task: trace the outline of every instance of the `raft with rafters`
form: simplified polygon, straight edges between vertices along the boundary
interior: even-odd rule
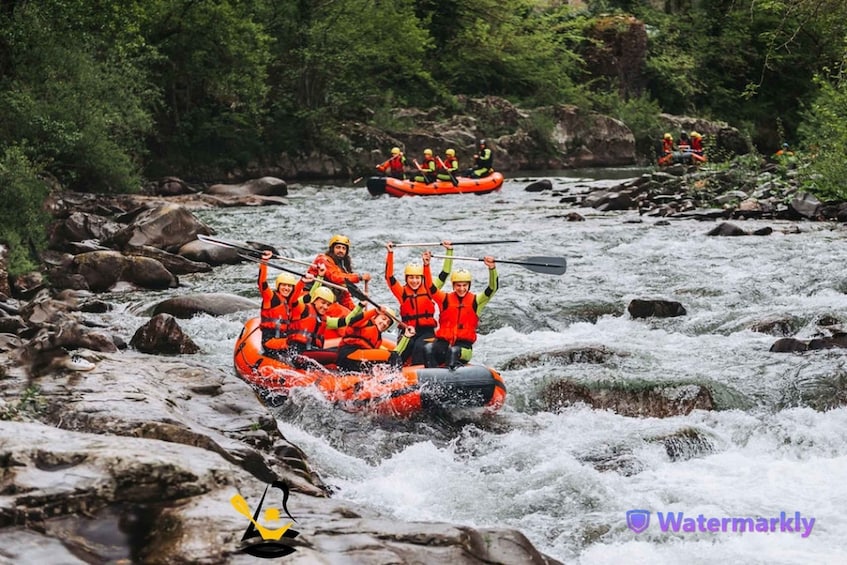
[[[384,365],[375,365],[371,372],[338,373],[331,365],[324,366],[312,361],[308,369],[298,368],[286,362],[263,354],[258,317],[247,321],[236,342],[234,352],[234,364],[237,375],[252,385],[261,397],[278,406],[295,387],[313,387],[334,406],[348,412],[364,412],[406,418],[417,414],[455,409],[479,408],[486,413],[497,411],[505,402],[506,390],[502,377],[493,369],[480,365],[466,365],[453,370],[445,368],[426,368],[422,366],[405,366],[399,369]]]
[[[409,180],[403,180],[391,177],[370,177],[367,182],[368,191],[375,196],[386,194],[397,197],[413,195],[428,196],[455,194],[484,194],[499,190],[502,186],[505,177],[498,171],[484,177],[476,178],[457,176],[455,186],[451,180],[438,180],[432,183],[428,183]]]

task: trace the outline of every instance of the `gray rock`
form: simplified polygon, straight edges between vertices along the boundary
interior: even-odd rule
[[[254,310],[258,312],[260,304],[252,300],[240,296],[223,293],[210,293],[206,294],[199,294],[185,295],[167,299],[155,305],[152,310],[153,315],[164,313],[170,314],[178,318],[190,318],[198,314],[207,314],[213,316],[219,316],[247,310]]]

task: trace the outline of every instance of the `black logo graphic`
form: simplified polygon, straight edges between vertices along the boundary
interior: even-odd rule
[[[276,558],[285,556],[295,552],[296,548],[288,544],[285,540],[292,540],[298,536],[299,532],[291,528],[295,521],[288,510],[287,503],[289,492],[287,484],[281,481],[275,481],[266,487],[256,510],[252,514],[248,503],[241,494],[234,495],[231,499],[231,503],[238,512],[250,520],[249,524],[242,537],[242,547],[240,551],[259,558]],[[282,507],[291,522],[279,528],[270,528],[258,522],[261,515],[267,493],[270,488],[279,489],[283,494]],[[279,522],[281,518],[279,508],[271,507],[264,512],[264,521],[269,522]],[[258,542],[253,543],[253,538],[259,538]]]

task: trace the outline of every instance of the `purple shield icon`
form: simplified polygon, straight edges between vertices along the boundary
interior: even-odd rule
[[[626,511],[626,517],[627,525],[634,533],[641,533],[648,528],[650,520],[650,510],[644,510],[634,509]]]

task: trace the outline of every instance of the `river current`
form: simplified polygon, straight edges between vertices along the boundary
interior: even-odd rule
[[[279,412],[280,427],[287,438],[304,449],[337,498],[354,501],[400,520],[444,521],[475,526],[518,528],[542,551],[566,563],[843,563],[847,545],[847,406],[823,411],[809,406],[845,393],[847,351],[837,349],[796,354],[768,352],[776,337],[749,330],[754,323],[776,318],[794,320],[799,338],[812,338],[822,317],[846,318],[847,304],[845,273],[847,231],[835,224],[768,221],[735,222],[745,229],[773,226],[772,236],[706,237],[713,223],[688,220],[663,222],[631,212],[604,213],[560,204],[557,197],[522,190],[533,178],[512,178],[496,194],[421,198],[371,197],[363,186],[291,185],[287,206],[207,210],[197,214],[223,238],[271,243],[289,257],[311,260],[336,232],[351,237],[354,270],[373,273],[369,295],[380,303],[395,304],[383,280],[385,242],[518,239],[514,244],[457,247],[456,254],[480,257],[566,256],[569,270],[562,276],[539,274],[517,265],[498,264],[501,288],[484,311],[473,361],[499,368],[517,355],[561,349],[603,347],[612,353],[604,363],[549,363],[501,372],[508,387],[507,405],[492,418],[455,421],[391,423],[331,410],[315,398]],[[736,397],[735,408],[661,419],[627,417],[578,405],[550,413],[538,400],[543,385],[564,378],[586,383],[644,381],[712,384]],[[180,277],[182,286],[166,293],[144,294],[144,303],[130,303],[118,314],[129,335],[146,320],[145,308],[165,295],[219,290],[257,299],[255,264],[218,267],[213,273]],[[216,319],[203,316],[179,322],[202,347],[204,360],[229,369],[233,344],[247,313]],[[681,301],[688,315],[665,319],[631,319],[625,308],[636,297]],[[709,448],[672,458],[657,437],[693,431]],[[548,175],[557,190],[579,192],[620,181]],[[627,510],[649,510],[650,525],[639,534],[627,526]],[[473,290],[481,290],[488,278],[482,262],[455,262],[475,273]],[[422,249],[397,249],[396,268],[419,258]],[[587,221],[567,222],[564,215],[577,210]],[[617,177],[635,176],[635,171],[617,171]]]

